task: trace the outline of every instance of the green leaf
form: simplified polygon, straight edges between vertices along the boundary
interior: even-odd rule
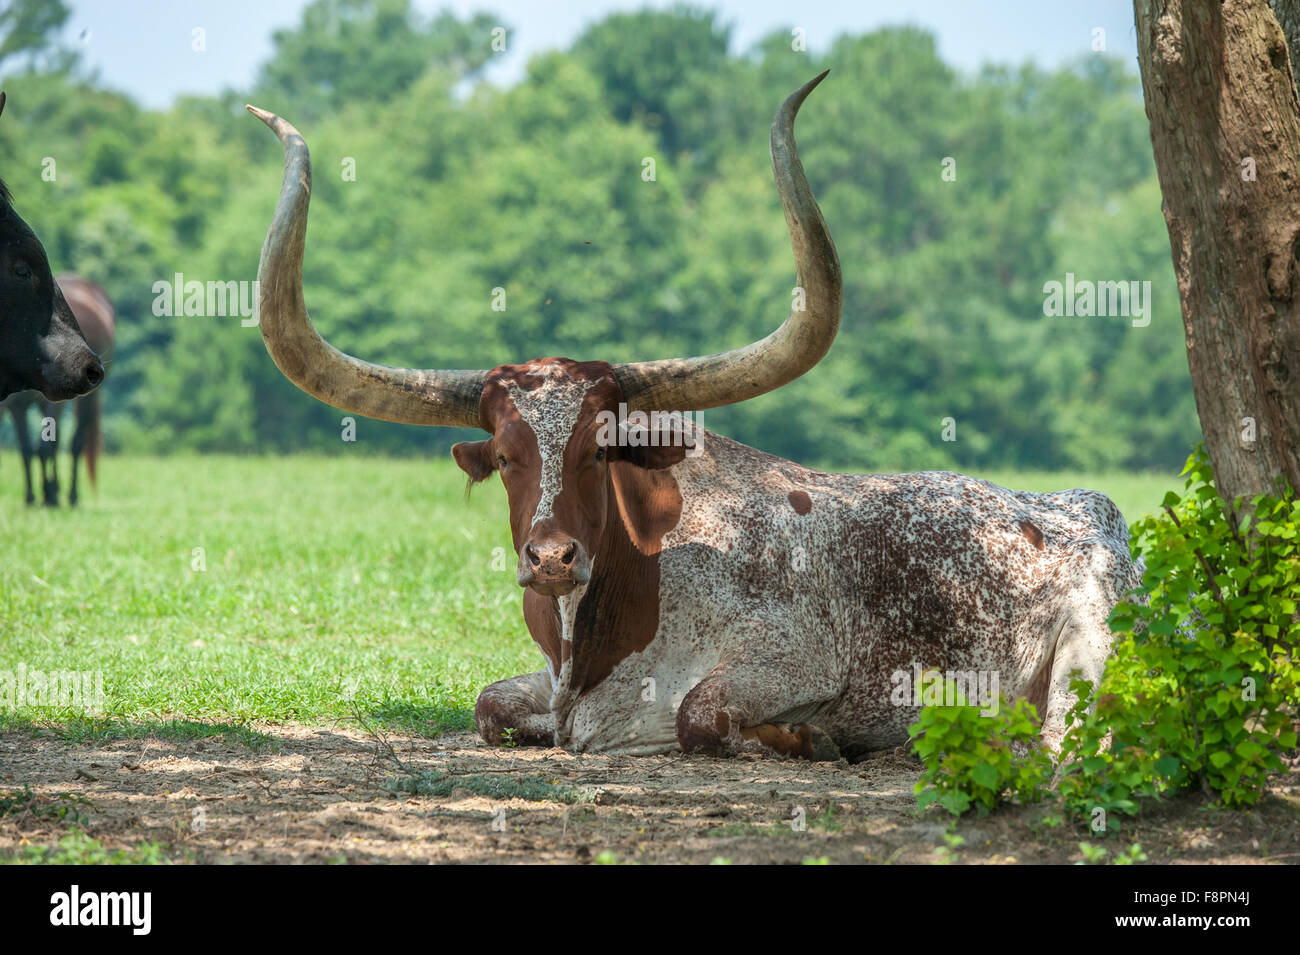
[[[995,769],[987,763],[980,763],[973,770],[971,774],[974,781],[987,789],[993,790],[999,788],[998,783],[998,775]]]

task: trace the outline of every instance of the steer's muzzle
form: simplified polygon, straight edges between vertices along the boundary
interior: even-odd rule
[[[581,584],[586,584],[590,578],[590,560],[585,550],[577,540],[567,535],[552,534],[529,539],[520,550],[518,568],[518,581],[521,586],[528,587],[545,596],[565,596]]]

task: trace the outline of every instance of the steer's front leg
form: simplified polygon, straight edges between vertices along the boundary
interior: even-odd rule
[[[479,733],[486,742],[496,745],[522,745],[555,746],[555,721],[550,709],[552,688],[549,674],[543,671],[519,676],[488,685],[478,697],[475,710],[475,720]]]

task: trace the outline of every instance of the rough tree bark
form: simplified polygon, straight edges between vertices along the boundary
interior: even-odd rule
[[[1294,77],[1296,71],[1294,56],[1300,52],[1300,0],[1269,0],[1269,4],[1284,34],[1291,57],[1292,72]]]
[[[1200,421],[1220,494],[1226,500],[1272,491],[1280,475],[1300,489],[1300,143],[1300,109],[1283,32],[1266,0],[1134,0],[1142,83],[1180,295],[1189,362]],[[1273,0],[1294,28],[1295,0]]]

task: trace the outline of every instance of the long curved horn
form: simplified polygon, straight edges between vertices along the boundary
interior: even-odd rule
[[[794,119],[803,101],[830,71],[825,71],[790,95],[777,112],[771,131],[771,149],[775,178],[793,246],[800,288],[805,292],[804,310],[794,309],[778,329],[761,340],[724,353],[686,359],[670,359],[616,365],[615,374],[630,408],[644,410],[689,411],[736,403],[776,389],[806,372],[825,355],[838,330],[842,305],[841,269],[836,251],[799,159],[793,133]]]
[[[311,166],[308,148],[300,133],[284,119],[250,105],[246,108],[265,123],[280,139],[285,151],[285,169],[281,192],[261,255],[259,267],[259,326],[268,351],[283,374],[302,390],[335,407],[354,414],[405,424],[480,427],[479,403],[487,373],[483,371],[453,371],[401,369],[365,362],[335,349],[316,332],[306,311],[302,286],[302,266],[311,182]]]

